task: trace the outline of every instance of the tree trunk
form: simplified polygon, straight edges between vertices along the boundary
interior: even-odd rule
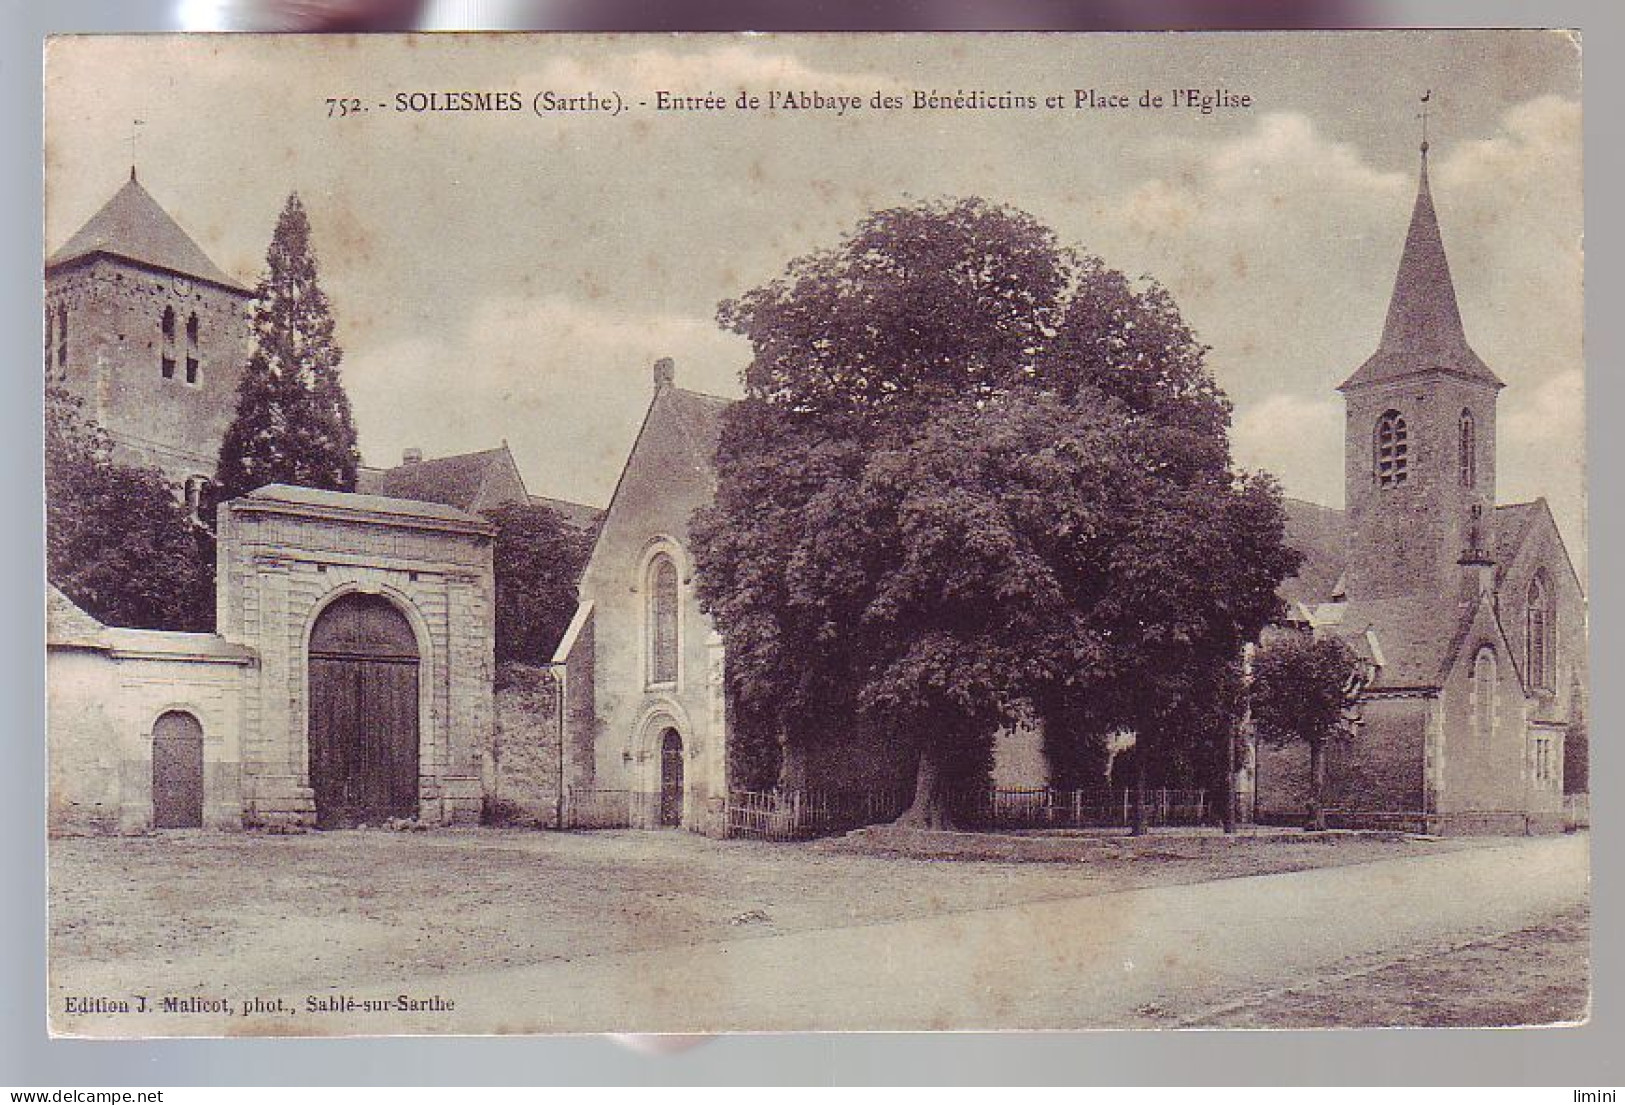
[[[1149,826],[1146,798],[1147,760],[1146,750],[1143,745],[1143,735],[1136,734],[1133,791],[1133,817],[1132,836],[1142,836],[1147,834]]]
[[[781,739],[781,758],[779,778],[779,787],[783,792],[787,793],[805,790],[807,783],[807,768],[805,748],[801,743],[787,739]]]
[[[929,745],[921,750],[917,766],[915,795],[911,806],[892,824],[902,827],[952,831],[956,828],[948,807],[946,787],[947,782],[939,750]]]
[[[1236,733],[1227,731],[1226,736],[1225,763],[1224,806],[1222,823],[1224,834],[1235,834],[1237,826],[1237,796],[1236,777],[1237,773],[1236,752]]]
[[[1310,787],[1308,829],[1312,831],[1325,831],[1326,825],[1323,803],[1323,797],[1325,781],[1325,762],[1323,741],[1311,741],[1310,746]]]

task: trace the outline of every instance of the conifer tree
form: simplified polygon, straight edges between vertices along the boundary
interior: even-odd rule
[[[218,498],[227,500],[273,482],[344,491],[354,490],[359,456],[351,410],[339,376],[342,352],[334,339],[334,325],[329,303],[319,284],[317,260],[311,246],[309,218],[296,192],[290,195],[276,225],[267,255],[267,269],[257,288],[253,322],[254,346],[240,384],[236,414],[224,437],[217,467]]]

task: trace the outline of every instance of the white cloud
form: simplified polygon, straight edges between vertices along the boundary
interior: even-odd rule
[[[416,445],[431,457],[492,447],[505,437],[532,492],[601,503],[606,500],[650,395],[652,362],[666,355],[677,360],[679,385],[711,393],[732,394],[749,349],[740,338],[721,332],[711,320],[659,314],[643,315],[553,295],[533,300],[511,297],[482,304],[460,329],[431,337],[416,336],[350,355],[344,370],[368,463],[396,464],[403,448]],[[401,396],[435,394],[434,404],[403,404]]]
[[[1341,504],[1343,492],[1342,451],[1330,445],[1341,441],[1344,431],[1343,403],[1335,394],[1314,398],[1277,392],[1238,411],[1231,431],[1232,448],[1237,465],[1247,469],[1263,469],[1279,476],[1287,495],[1329,505]]]

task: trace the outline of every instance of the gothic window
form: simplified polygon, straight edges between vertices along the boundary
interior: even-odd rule
[[[1543,573],[1537,573],[1529,587],[1526,606],[1525,645],[1526,672],[1530,687],[1550,690],[1555,685],[1553,657],[1554,628],[1555,617],[1552,609],[1550,592]]]
[[[1474,735],[1481,741],[1489,741],[1495,735],[1497,666],[1495,652],[1486,646],[1480,650],[1475,659],[1472,672],[1473,720]]]
[[[650,562],[647,575],[649,682],[653,684],[676,683],[678,674],[679,624],[679,598],[678,573],[672,557],[661,553]]]
[[[1464,409],[1461,413],[1459,424],[1459,465],[1461,486],[1470,488],[1476,485],[1476,436],[1474,419],[1469,409]]]
[[[59,304],[57,310],[57,362],[59,370],[66,372],[68,353],[68,312],[65,304]]]
[[[1374,445],[1374,474],[1380,487],[1392,487],[1405,483],[1408,473],[1408,429],[1404,417],[1394,410],[1389,410],[1380,417],[1377,424]]]
[[[197,314],[193,313],[189,316],[186,326],[186,345],[185,378],[187,383],[194,384],[198,383],[199,365],[198,343],[199,333],[199,322]]]
[[[166,306],[161,317],[162,344],[160,365],[162,377],[170,380],[175,376],[176,362],[175,351],[176,329],[176,317],[173,308]]]

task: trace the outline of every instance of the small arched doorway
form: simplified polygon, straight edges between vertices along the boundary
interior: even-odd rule
[[[153,827],[158,828],[195,828],[203,825],[203,730],[193,714],[182,711],[168,711],[158,718],[153,729],[152,772]]]
[[[682,820],[683,798],[683,746],[680,734],[673,728],[666,728],[661,737],[661,758],[659,824],[663,827],[679,827]]]
[[[418,812],[419,741],[418,708],[419,660],[416,637],[405,615],[383,596],[354,594],[340,598],[323,611],[313,628],[309,649],[309,770],[319,828],[344,828],[394,817],[415,818]]]

